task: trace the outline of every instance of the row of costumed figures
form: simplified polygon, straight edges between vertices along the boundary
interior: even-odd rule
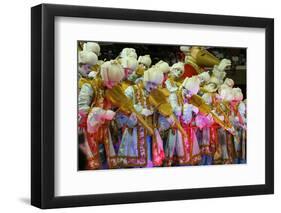
[[[226,76],[225,69],[231,65],[231,61],[227,59],[220,60],[203,47],[191,46],[193,47],[182,46],[178,48],[184,55],[183,59],[171,66],[166,62],[162,60],[152,66],[150,55],[137,56],[136,50],[132,48],[124,48],[114,60],[99,60],[100,52],[100,45],[95,42],[80,42],[78,46],[78,124],[79,134],[83,137],[83,142],[79,144],[79,148],[85,156],[86,162],[85,169],[127,168],[136,167],[152,167],[192,165],[231,164],[246,163],[246,98],[244,101],[241,89],[234,86],[234,81]],[[206,71],[206,67],[211,68],[211,71]]]

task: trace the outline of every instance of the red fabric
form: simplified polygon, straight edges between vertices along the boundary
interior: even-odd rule
[[[199,73],[198,74],[196,70],[192,65],[188,64],[185,64],[184,67],[184,72],[182,76],[180,77],[183,79],[185,79],[187,77],[191,77],[195,75],[198,75]],[[199,67],[202,69],[204,69],[204,67]]]
[[[78,128],[86,129],[87,127],[87,117],[82,117],[82,118],[78,126],[80,127]]]
[[[216,148],[218,145],[218,136],[217,129],[221,127],[215,123],[210,127],[210,140],[211,152],[215,153],[216,152]]]
[[[79,117],[80,115],[81,119],[78,125],[79,127],[79,128],[83,129],[87,129],[87,114],[83,113],[84,112],[79,112]]]
[[[184,67],[184,72],[182,76],[183,80],[184,79],[187,77],[191,77],[195,75],[199,75],[198,74],[194,67],[189,64],[185,64]]]
[[[168,78],[168,74],[166,73],[165,72],[164,77],[162,83],[162,87],[165,88],[166,88],[166,84],[165,83]]]
[[[238,106],[239,102],[237,101],[232,101],[231,103],[231,107],[235,114],[235,116],[236,114],[239,120],[239,123],[242,124],[243,124],[243,119],[238,109]]]

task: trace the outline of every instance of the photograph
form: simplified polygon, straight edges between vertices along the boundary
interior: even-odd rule
[[[185,44],[180,45],[166,44],[151,44],[77,40],[77,61],[77,135],[78,171],[89,170],[100,170],[134,168],[145,168],[187,166],[200,166],[242,164],[247,164],[247,47],[228,47],[193,45]]]

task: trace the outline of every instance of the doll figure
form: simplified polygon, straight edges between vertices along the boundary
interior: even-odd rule
[[[193,77],[185,79],[181,86],[182,91],[183,103],[183,109],[182,122],[183,126],[187,133],[188,137],[188,139],[186,147],[188,148],[189,154],[189,163],[193,165],[198,164],[201,160],[201,153],[196,134],[197,128],[195,120],[196,116],[199,112],[199,109],[195,106],[191,104],[189,99],[194,95],[196,95],[199,91],[200,85],[200,81],[198,77],[199,76],[193,76]]]
[[[114,60],[110,60],[101,65],[101,78],[92,79],[85,81],[81,88],[78,98],[78,109],[79,117],[81,117],[79,125],[84,126],[84,134],[85,142],[81,147],[87,155],[87,164],[89,169],[100,169],[106,167],[113,168],[117,168],[116,154],[113,145],[112,135],[110,129],[110,121],[114,118],[115,114],[110,103],[103,97],[106,90],[111,88],[122,80],[124,76],[124,71],[120,64]],[[100,147],[104,147],[106,158],[106,163],[101,162],[100,151]]]
[[[136,58],[135,57],[131,57],[127,56],[120,59],[121,66],[122,66],[124,70],[125,76],[122,82],[121,83],[122,88],[124,91],[128,88],[126,87],[133,85],[135,80],[136,80],[137,76],[136,74],[135,76],[135,71],[137,67],[138,63]]]
[[[216,108],[220,113],[220,114],[224,120],[224,122],[229,124],[233,127],[232,128],[231,132],[224,130],[221,128],[218,129],[218,143],[219,148],[217,149],[215,154],[214,157],[214,161],[218,163],[233,163],[233,162],[236,157],[234,150],[234,139],[236,132],[234,127],[233,126],[233,122],[231,122],[233,114],[231,107],[231,103],[234,98],[233,92],[233,88],[232,88],[234,84],[233,80],[231,79],[226,78],[224,82],[220,87],[218,90],[218,92]]]
[[[125,94],[132,102],[136,111],[140,114],[149,125],[153,127],[153,133],[151,136],[141,124],[137,123],[132,123],[132,125],[128,125],[122,137],[122,141],[119,149],[118,156],[120,163],[123,167],[137,166],[144,167],[161,166],[164,156],[163,146],[161,138],[158,131],[156,127],[158,119],[153,107],[150,104],[148,100],[149,93],[154,89],[155,89],[162,83],[163,79],[163,73],[159,70],[154,67],[144,72],[144,76],[142,81],[136,85],[130,86],[125,90]],[[129,147],[135,147],[130,149],[135,150],[133,155],[129,152],[130,148]],[[154,150],[154,153],[151,152]]]
[[[170,68],[168,63],[161,60],[158,62],[153,66],[157,67],[155,68],[163,72],[164,77],[163,82],[164,83],[168,77],[169,71],[170,73]]]
[[[245,161],[245,154],[246,140],[245,142],[246,136],[246,116],[245,118],[246,113],[246,109],[245,104],[243,101],[243,95],[240,88],[233,88],[233,99],[230,103],[231,115],[231,121],[235,129],[235,133],[237,133],[233,136],[233,140],[235,152],[235,157],[234,162],[237,163],[244,163]]]
[[[81,52],[80,50],[78,53],[78,64],[79,62],[78,70],[79,74],[83,77],[87,77],[87,76],[91,71],[91,67],[97,64],[98,58],[98,56],[100,52],[100,48],[98,44],[94,42],[87,42],[83,44],[83,48]]]
[[[168,79],[166,80],[165,85],[168,90],[170,93],[169,100],[173,109],[174,113],[178,116],[180,116],[182,110],[180,105],[179,104],[181,100],[181,91],[179,91],[179,86],[180,88],[181,83],[179,80],[179,79],[183,73],[184,69],[184,65],[182,62],[178,62],[173,65],[171,69],[171,73]]]
[[[187,164],[190,160],[188,148],[189,148],[188,139],[183,136],[179,129],[169,128],[168,135],[165,145],[166,165],[169,166],[176,163],[183,164]],[[165,82],[166,87],[169,92],[169,102],[172,108],[174,114],[177,119],[180,120],[182,119],[183,105],[182,91],[183,90],[179,89],[181,84],[179,80],[184,71],[184,64],[181,62],[179,62],[172,65],[170,74],[168,78]]]
[[[169,77],[165,82],[165,86],[170,93],[169,98],[169,100],[174,112],[177,116],[180,116],[181,110],[182,110],[180,104],[179,106],[180,97],[179,90],[178,90],[181,84],[178,80],[184,70],[184,64],[181,62],[177,62],[179,63],[174,64],[171,69],[171,73]]]
[[[211,115],[205,115],[200,112],[199,112],[196,117],[195,119],[195,123],[197,127],[197,138],[200,146],[202,159],[200,164],[203,165],[211,165],[212,163],[212,154],[211,150],[212,148],[211,131],[211,127],[214,122],[214,121]],[[202,95],[202,99],[206,102],[205,103],[211,106],[212,102],[212,96],[210,93],[206,93]]]
[[[240,129],[243,125],[243,121],[241,119],[239,123],[239,118],[241,118],[239,113],[238,108],[239,103],[243,100],[243,96],[242,92],[240,88],[233,88],[234,84],[234,80],[226,78],[224,84],[219,88],[219,93],[223,100],[223,104],[226,106],[227,110],[226,109],[227,113],[226,121],[230,123],[233,126],[234,134],[231,134],[227,133],[227,141],[229,157],[229,161],[232,163],[233,161],[238,162],[240,161],[240,155],[241,157],[240,150],[241,152],[240,146],[240,142],[239,138],[241,138],[241,133]],[[242,124],[242,126],[239,125]]]
[[[183,137],[183,136],[180,130],[176,128],[173,128],[167,124],[167,128],[161,130],[168,130],[168,134],[167,138],[165,142],[165,150],[166,166],[170,166],[177,163],[183,164],[189,162],[189,157],[187,151],[187,138]],[[184,65],[181,61],[173,65],[168,79],[166,79],[165,84],[166,87],[169,92],[169,104],[170,104],[174,114],[177,119],[180,120],[182,115],[183,104],[181,94],[181,90],[179,90],[180,82],[177,81],[182,73],[183,73]]]

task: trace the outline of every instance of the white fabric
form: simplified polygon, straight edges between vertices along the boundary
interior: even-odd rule
[[[83,51],[85,50],[81,51],[78,54],[78,62],[80,63],[94,65],[97,63],[98,58],[96,54],[92,52],[88,51]]]
[[[147,66],[147,67],[151,67],[150,66],[152,62],[150,56],[151,55],[146,55],[142,56],[139,56],[138,61],[138,63],[141,63]]]
[[[122,80],[124,76],[124,71],[121,65],[115,60],[111,60],[106,62],[101,65],[101,76],[103,81],[109,81],[118,82]]]
[[[200,81],[198,77],[199,76],[193,76],[190,78],[186,78],[183,83],[182,86],[189,91],[189,94],[197,94],[199,90],[200,86],[199,88],[200,84]]]
[[[98,43],[92,42],[88,42],[84,43],[83,47],[83,51],[87,51],[95,53],[97,55],[101,54],[100,53],[100,47]]]
[[[125,48],[121,51],[120,56],[121,57],[123,58],[124,57],[133,57],[137,59],[137,54],[135,50],[136,49],[130,48]]]
[[[90,106],[92,99],[93,95],[93,91],[92,86],[88,83],[84,83],[82,86],[78,96],[78,109],[80,113],[87,114],[90,107]]]
[[[152,82],[156,84],[161,84],[163,80],[164,76],[163,77],[163,72],[158,69],[157,70],[154,66],[153,68],[151,68],[145,71],[144,74],[143,81],[146,82]]]
[[[138,62],[136,58],[135,57],[131,57],[127,56],[122,58],[121,59],[121,64],[123,68],[128,68],[134,71],[136,69]]]
[[[159,62],[155,64],[155,67],[164,73],[168,73],[170,70],[169,64],[168,63],[161,60]]]

